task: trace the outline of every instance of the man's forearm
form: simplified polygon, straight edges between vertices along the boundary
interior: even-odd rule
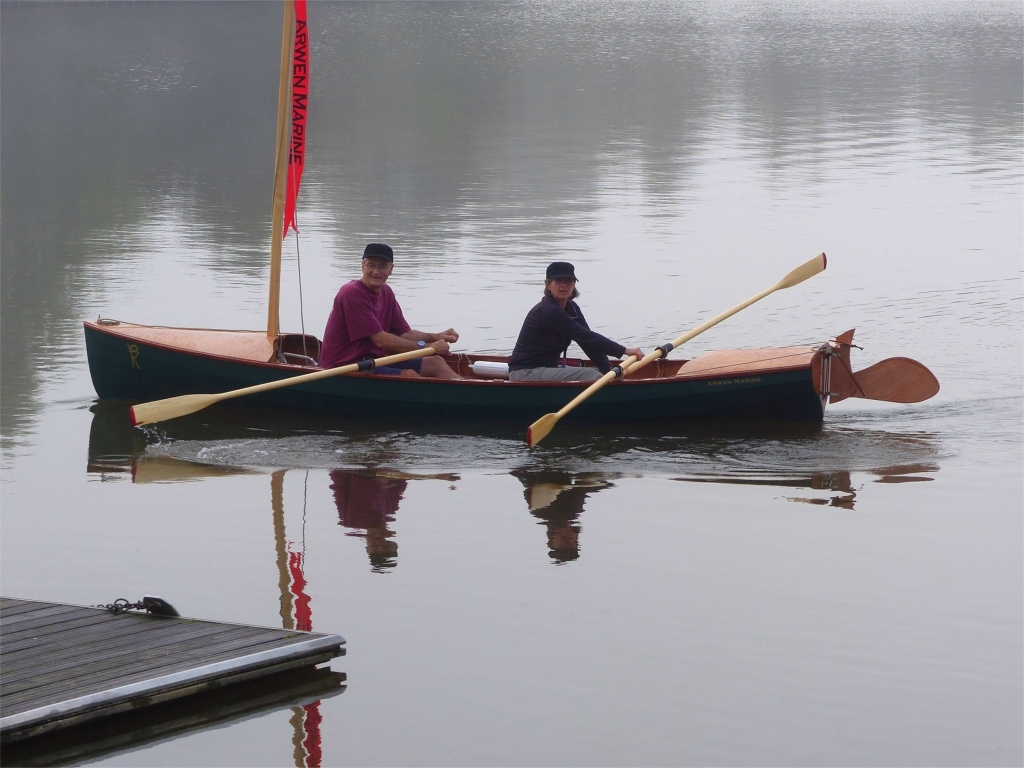
[[[372,336],[371,339],[375,345],[379,347],[389,354],[396,354],[404,352],[413,351],[419,348],[418,343],[420,337],[411,337],[412,331],[401,336],[388,333],[383,333]],[[424,342],[430,340],[423,338]]]

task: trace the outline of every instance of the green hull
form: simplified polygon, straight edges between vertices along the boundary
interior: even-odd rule
[[[587,385],[562,383],[529,384],[487,381],[450,381],[357,374],[333,377],[231,401],[242,406],[312,411],[364,418],[373,416],[449,418],[530,423],[546,413],[557,411]],[[822,421],[825,402],[816,391],[810,366],[743,376],[710,376],[703,378],[641,380],[616,382],[604,388],[568,415],[566,421],[589,422],[677,421],[712,418]],[[305,372],[294,367],[207,355],[138,340],[129,340],[87,322],[84,329],[91,378],[99,398],[146,401],[193,393],[216,393],[290,377]]]

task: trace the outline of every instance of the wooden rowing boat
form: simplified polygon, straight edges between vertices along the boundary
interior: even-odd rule
[[[852,331],[822,345],[708,352],[690,360],[662,360],[605,388],[567,418],[582,422],[636,421],[672,421],[706,418],[743,418],[821,421],[828,399],[869,395],[850,390],[847,373]],[[197,393],[224,391],[260,384],[314,371],[320,345],[316,337],[282,333],[271,343],[263,332],[153,327],[111,320],[85,322],[86,348],[94,387],[101,398],[140,401]],[[460,354],[446,357],[448,364],[466,379],[455,381],[361,373],[339,376],[241,398],[239,406],[316,411],[346,416],[386,415],[405,418],[423,416],[525,423],[563,405],[587,384],[568,382],[521,383],[477,377],[471,366],[476,361],[507,362],[507,357]]]

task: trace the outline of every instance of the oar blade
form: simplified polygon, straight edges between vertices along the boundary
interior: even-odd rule
[[[184,416],[201,410],[219,401],[221,397],[217,395],[203,394],[186,395],[145,403],[138,404],[130,408],[130,418],[134,426],[142,426]]]
[[[825,270],[827,263],[826,253],[822,253],[807,262],[793,270],[778,282],[773,290],[778,290],[792,287],[816,275]]]
[[[940,386],[938,380],[928,368],[919,362],[906,357],[895,357],[886,359],[853,374],[858,389],[852,396],[875,400],[906,404],[922,402],[938,393]]]
[[[534,447],[547,436],[558,422],[560,417],[555,413],[549,413],[539,419],[529,426],[527,433],[527,441],[530,448]]]

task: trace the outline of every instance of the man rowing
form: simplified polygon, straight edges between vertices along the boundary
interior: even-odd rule
[[[439,333],[428,333],[412,329],[405,319],[393,291],[386,283],[393,270],[394,262],[393,249],[384,243],[369,243],[364,250],[361,265],[363,276],[342,286],[336,297],[325,329],[320,358],[321,368],[333,368],[359,361],[431,347],[440,355],[448,353],[450,344],[458,341],[459,335],[452,327]],[[441,357],[431,356],[403,361],[373,369],[374,373],[390,375],[419,376],[448,379],[462,379]]]
[[[595,381],[610,370],[608,355],[619,357],[627,355],[645,356],[638,347],[628,348],[591,330],[578,305],[574,300],[578,295],[574,266],[567,262],[553,262],[547,267],[544,296],[528,313],[509,361],[509,379],[514,382],[557,381]],[[559,366],[559,357],[565,358],[569,344],[574,340],[595,364],[596,368]]]

